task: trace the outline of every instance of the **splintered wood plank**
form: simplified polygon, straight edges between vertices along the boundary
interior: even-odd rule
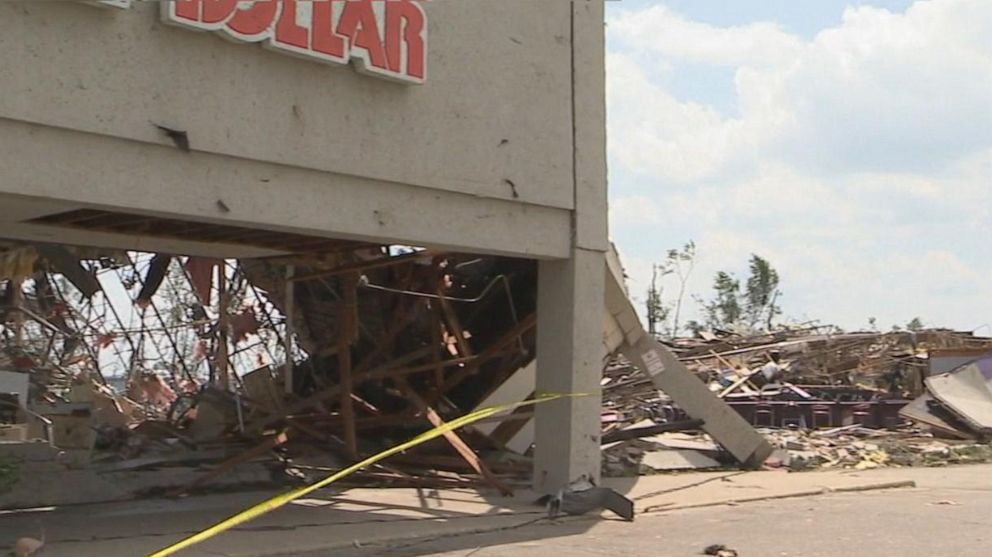
[[[511,488],[496,476],[466,443],[453,430],[442,434],[448,442],[471,467],[504,496],[510,496],[514,493]],[[445,423],[438,413],[423,400],[404,377],[398,377],[394,380],[410,400],[435,428],[442,427]]]
[[[441,333],[441,321],[437,311],[431,311],[431,343],[432,349],[431,354],[434,367],[434,378],[436,390],[440,394],[443,390],[445,379],[444,368],[442,364],[440,351],[442,342]]]
[[[516,342],[518,338],[536,326],[537,317],[536,312],[529,315],[491,344],[484,349],[475,360],[474,364],[467,365],[453,374],[448,378],[442,390],[443,394],[448,392],[470,376],[478,372],[478,366],[501,354],[510,344]]]
[[[345,276],[341,282],[343,291],[343,310],[339,314],[338,339],[338,355],[340,382],[339,405],[344,427],[344,438],[346,450],[351,458],[357,458],[358,454],[353,397],[354,386],[352,369],[351,346],[355,338],[357,329],[357,286],[358,278],[357,274],[350,274]]]
[[[460,356],[465,357],[472,357],[473,351],[464,334],[464,330],[456,313],[451,305],[450,301],[445,297],[443,286],[439,286],[437,293],[438,297],[437,300],[442,316],[449,334],[455,338],[457,348]]]

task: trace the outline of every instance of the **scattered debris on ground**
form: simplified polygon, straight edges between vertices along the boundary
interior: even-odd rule
[[[562,488],[554,495],[541,498],[538,503],[547,506],[549,518],[554,519],[562,513],[575,516],[597,513],[607,510],[628,521],[633,521],[635,515],[634,502],[613,489],[598,486],[593,482],[583,477]]]
[[[980,443],[935,438],[932,434],[910,427],[893,431],[870,429],[857,426],[818,431],[788,430],[769,430],[765,432],[779,449],[773,457],[774,461],[766,464],[796,470],[819,468],[851,468],[860,470],[880,467],[933,466],[987,462],[992,461],[992,446]]]
[[[931,466],[992,460],[992,449],[985,443],[992,417],[992,339],[949,330],[881,333],[839,333],[817,328],[750,337],[728,335],[676,340],[670,344],[682,360],[727,403],[767,436],[777,450],[765,464],[797,471],[816,468],[872,468],[880,466]],[[616,359],[607,366],[604,376],[604,475],[619,476],[717,468],[731,463],[724,452],[675,403],[658,390],[624,359]]]
[[[738,557],[738,552],[722,544],[714,544],[706,547],[701,554],[719,557]]]

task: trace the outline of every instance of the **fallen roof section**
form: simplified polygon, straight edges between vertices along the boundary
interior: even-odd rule
[[[992,431],[992,392],[989,388],[988,382],[976,365],[970,364],[955,371],[927,378],[926,384],[932,396],[955,414],[970,427],[980,434],[989,435]]]
[[[618,264],[619,258],[608,256],[606,303],[607,322],[610,327],[604,336],[609,353],[619,350],[645,374],[649,376],[657,389],[663,391],[691,417],[703,421],[703,429],[745,466],[758,468],[773,451],[769,442],[727,404],[712,392],[664,345],[645,331],[625,291],[622,270]]]

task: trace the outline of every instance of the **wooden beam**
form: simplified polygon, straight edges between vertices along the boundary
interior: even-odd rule
[[[513,492],[511,488],[496,476],[465,442],[453,431],[448,431],[442,435],[471,467],[504,496],[512,496]],[[446,424],[438,413],[425,402],[404,377],[398,377],[394,379],[399,387],[404,391],[409,399],[436,429]]]
[[[746,374],[740,371],[737,366],[734,365],[719,354],[711,350],[710,354],[723,364],[730,368],[738,379],[742,378]],[[756,391],[760,391],[754,383],[753,383],[747,378],[745,382],[746,386]]]
[[[24,277],[13,277],[8,281],[7,288],[10,293],[11,304],[13,309],[14,333],[16,347],[21,348],[24,344],[24,315],[21,310],[24,306],[24,300],[23,287]],[[24,405],[28,401],[22,401]]]
[[[387,352],[395,339],[405,326],[408,318],[413,314],[409,310],[411,305],[402,303],[395,309],[391,320],[392,326],[374,350],[365,356],[359,365],[353,369],[353,380],[364,380],[368,370],[379,356]],[[285,408],[278,414],[262,417],[253,421],[246,427],[250,431],[256,431],[279,422],[288,416],[302,411],[338,396],[340,385],[331,385]],[[428,355],[429,348],[425,347],[376,368],[375,371],[405,364],[416,359]],[[291,290],[294,283],[290,282],[287,286],[287,291]],[[292,337],[287,333],[287,339]]]
[[[407,375],[429,371],[435,369],[435,363],[429,363],[402,368],[394,368],[385,366],[381,366],[365,375],[362,380],[387,378],[393,375]],[[441,361],[441,367],[449,367],[476,363],[480,360],[478,356],[462,358],[456,358]],[[417,354],[423,351],[418,349]]]
[[[694,419],[638,428],[613,431],[602,436],[601,443],[606,444],[625,440],[636,439],[660,434],[660,433],[681,431],[697,429],[701,428],[704,424],[703,420]]]
[[[440,353],[442,343],[441,330],[442,325],[437,311],[432,311],[430,327],[431,329],[431,344],[432,348],[431,353],[434,370],[434,378],[436,391],[441,394],[445,381],[445,376]]]
[[[472,357],[473,351],[464,334],[464,331],[456,312],[452,308],[451,304],[444,295],[444,285],[439,285],[437,292],[437,302],[447,329],[448,333],[454,337],[460,357]]]
[[[395,455],[389,458],[387,462],[402,463],[405,469],[442,470],[457,472],[474,472],[474,469],[459,456],[454,456],[435,454],[426,454],[409,453]],[[493,463],[490,470],[513,474],[527,474],[531,471],[532,465],[525,463],[516,463],[510,462]]]
[[[347,274],[340,282],[343,292],[343,300],[342,309],[338,317],[338,366],[340,386],[339,401],[339,406],[343,419],[345,448],[350,458],[357,459],[358,455],[354,407],[352,398],[354,387],[352,372],[351,347],[357,332],[357,290],[358,274]]]
[[[362,417],[356,417],[355,421],[356,429],[360,431],[364,430],[409,425],[412,416],[407,412],[398,414]],[[330,428],[340,427],[343,421],[340,415],[328,413],[322,414],[301,414],[287,417],[287,422],[294,425],[304,423],[309,425]]]
[[[719,393],[718,396],[721,399],[738,389],[742,385],[747,382],[753,377],[762,372],[761,367],[749,373],[742,374],[739,379]]]
[[[526,317],[497,340],[483,350],[473,364],[468,365],[448,378],[442,392],[447,393],[470,376],[478,372],[478,367],[494,357],[502,353],[509,344],[516,342],[517,338],[536,326],[537,317],[536,312]]]
[[[431,355],[431,346],[421,348],[388,362],[372,368],[373,363],[378,357],[388,353],[393,341],[403,329],[412,313],[413,304],[402,304],[397,307],[391,320],[393,325],[373,351],[366,355],[358,366],[354,366],[352,378],[355,385],[370,380],[380,379],[432,370],[436,369],[436,362],[404,368],[397,367]],[[471,358],[462,358],[442,361],[441,366],[446,367],[464,364],[470,364],[459,370],[448,379],[442,391],[446,392],[477,371],[478,367],[490,359],[499,355],[508,344],[515,342],[520,335],[528,331],[536,325],[536,314],[530,314],[491,346],[487,347],[479,356]],[[254,431],[276,424],[290,415],[296,414],[324,401],[340,396],[341,384],[329,386],[289,406],[278,414],[261,417],[248,425],[248,431]]]

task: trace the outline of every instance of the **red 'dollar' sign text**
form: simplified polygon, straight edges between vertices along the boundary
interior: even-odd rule
[[[347,64],[351,61],[360,72],[407,83],[422,84],[426,77],[427,37],[427,18],[419,0],[175,0],[162,2],[162,18],[167,23],[203,31],[214,31],[236,40],[252,43],[261,43],[268,48],[295,56],[305,57],[333,64]]]

